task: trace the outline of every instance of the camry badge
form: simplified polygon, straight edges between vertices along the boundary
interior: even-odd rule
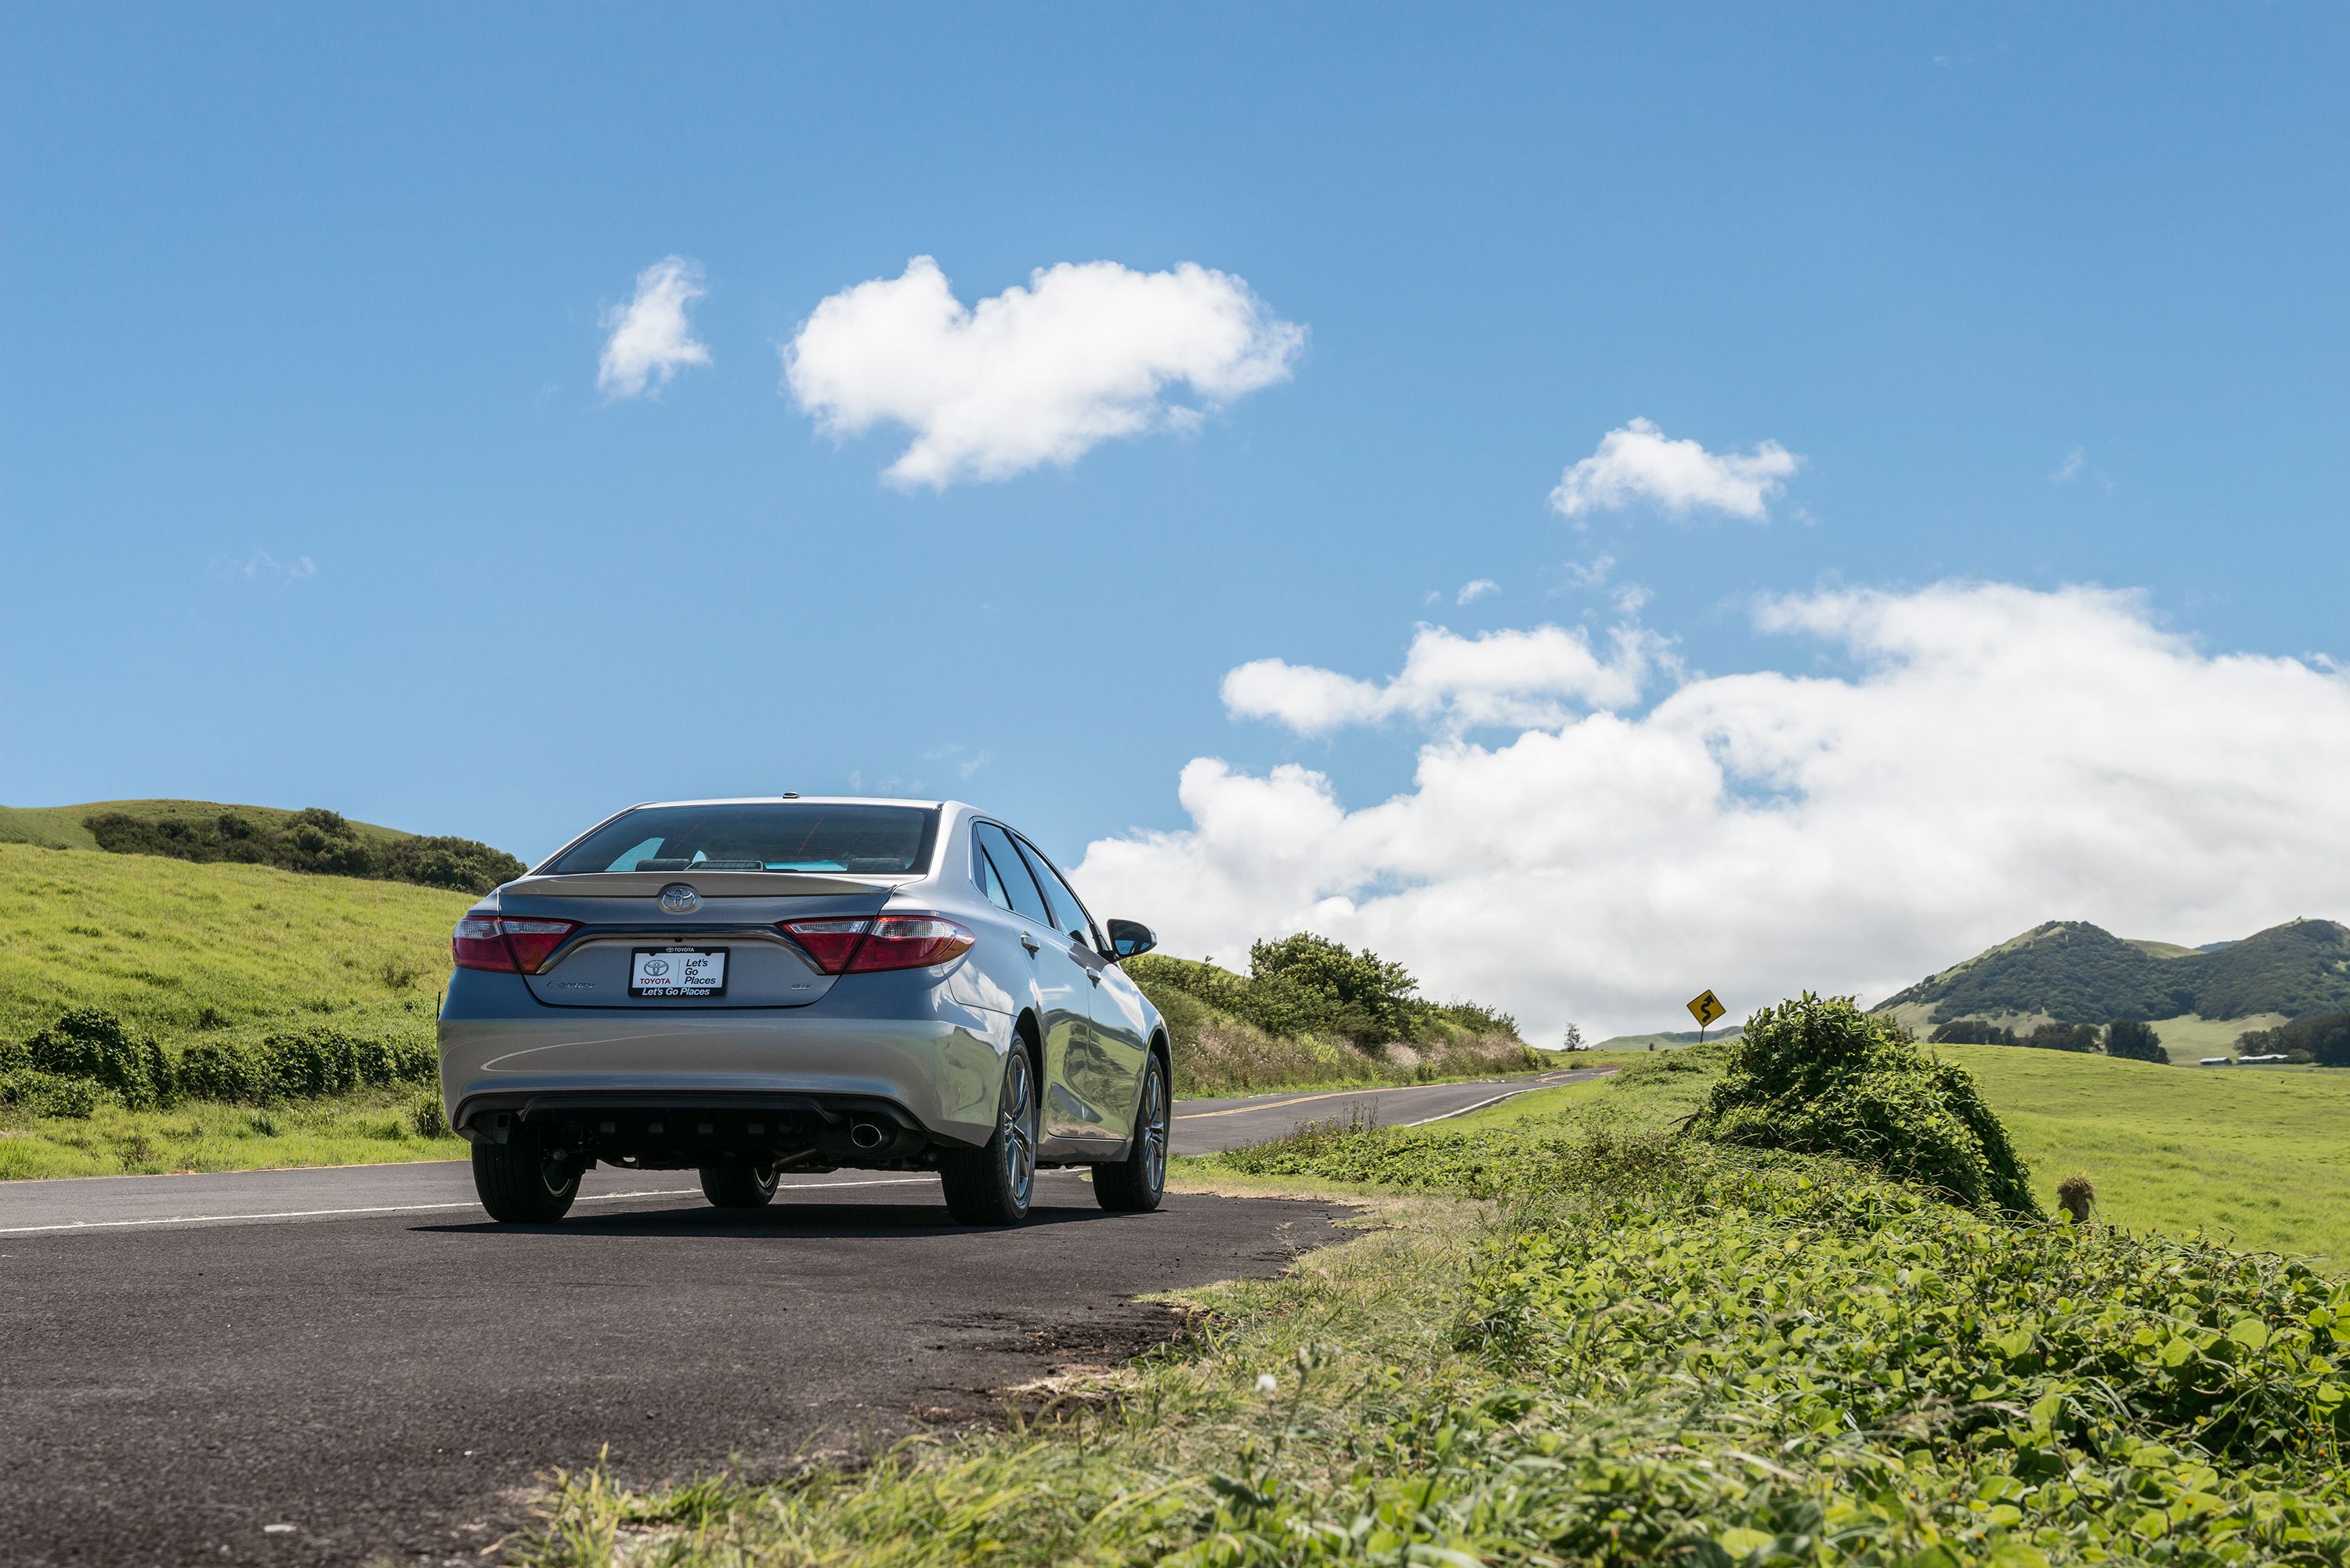
[[[659,902],[664,911],[675,914],[687,914],[698,909],[702,900],[698,891],[691,886],[683,883],[673,883],[663,888],[659,896]]]

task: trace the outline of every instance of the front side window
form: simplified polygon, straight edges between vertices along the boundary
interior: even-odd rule
[[[935,809],[913,806],[743,802],[697,805],[650,806],[624,813],[563,853],[547,870],[554,874],[723,870],[897,874],[919,873],[928,864],[939,816]]]
[[[974,869],[982,878],[993,874],[1009,902],[1005,906],[1038,924],[1049,928],[1055,925],[1036,886],[1006,831],[993,823],[981,823],[974,826],[973,835],[979,856]]]

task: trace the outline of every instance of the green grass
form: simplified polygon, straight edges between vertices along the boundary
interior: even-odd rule
[[[2031,1169],[2035,1194],[2053,1213],[2056,1183],[2074,1172],[2088,1174],[2096,1189],[2099,1218],[2127,1229],[2189,1237],[2204,1233],[2235,1246],[2319,1258],[2329,1271],[2350,1273],[2350,1073],[2178,1067],[2018,1047],[1944,1045],[1931,1049],[1970,1070]],[[1635,1056],[1621,1079],[1537,1091],[1444,1125],[1467,1129],[1514,1127],[1631,1136],[1669,1127],[1697,1107],[1711,1075],[1652,1076]]]
[[[2239,1246],[2324,1256],[2331,1269],[2350,1271],[2350,1074],[2164,1066],[2101,1057],[2008,1047],[1945,1045],[1933,1048],[1972,1071],[2033,1173],[2035,1190],[2050,1202],[2057,1180],[2078,1170],[2095,1184],[2101,1217],[2117,1225],[2184,1235],[2206,1232]]]
[[[400,883],[296,874],[269,868],[0,843],[0,1036],[27,1037],[73,1006],[101,1006],[169,1043],[215,1029],[253,1034],[289,1023],[328,1022],[381,1033],[430,1031],[436,992],[446,973],[448,932],[472,897]]]
[[[2208,1020],[2192,1013],[2151,1023],[2151,1026],[2176,1064],[2191,1064],[2195,1059],[2209,1055],[2232,1054],[2238,1036],[2249,1031],[2271,1029],[2288,1021],[2285,1013],[2265,1012],[2238,1018]]]
[[[464,1158],[468,1146],[446,1132],[421,1130],[432,1123],[425,1104],[437,1091],[407,1088],[257,1107],[191,1101],[171,1110],[128,1110],[118,1105],[102,1105],[88,1121],[45,1117],[0,1127],[0,1179],[212,1171]]]

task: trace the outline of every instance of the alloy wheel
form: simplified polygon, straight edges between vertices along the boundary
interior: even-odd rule
[[[1015,1051],[1008,1060],[1003,1097],[1002,1127],[1006,1184],[1019,1207],[1024,1210],[1031,1197],[1035,1173],[1033,1072],[1025,1051]]]
[[[1154,1192],[1163,1187],[1169,1151],[1170,1108],[1167,1085],[1163,1074],[1154,1063],[1146,1084],[1148,1101],[1145,1111],[1143,1135],[1145,1140],[1148,1179]]]

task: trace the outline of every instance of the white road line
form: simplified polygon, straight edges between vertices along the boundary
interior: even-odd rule
[[[1171,1119],[1178,1121],[1211,1118],[1278,1109],[1292,1106],[1336,1097],[1363,1098],[1380,1095],[1418,1092],[1447,1086],[1440,1085],[1400,1085],[1322,1092],[1263,1103],[1251,1103],[1207,1112],[1177,1113]],[[1544,1080],[1537,1080],[1509,1093],[1523,1093],[1528,1088],[1558,1086]],[[1586,1069],[1569,1069],[1570,1074]],[[1414,1127],[1419,1123],[1400,1124]]]
[[[1530,1085],[1525,1086],[1513,1089],[1475,1104],[1402,1125],[1408,1127],[1415,1127],[1465,1115],[1538,1089],[1555,1086],[1570,1086],[1558,1085]]]
[[[477,1200],[455,1201],[298,1210],[253,1212],[104,1220],[81,1220],[43,1225],[0,1228],[0,1236],[99,1229],[130,1228],[351,1215],[421,1212],[479,1208]],[[936,1179],[927,1176],[906,1177],[837,1181],[789,1183],[780,1189],[783,1192],[927,1183]],[[700,1195],[699,1189],[646,1189],[584,1195],[577,1201],[603,1201],[639,1198]],[[1068,1172],[1041,1172],[1045,1175],[1073,1174]]]

